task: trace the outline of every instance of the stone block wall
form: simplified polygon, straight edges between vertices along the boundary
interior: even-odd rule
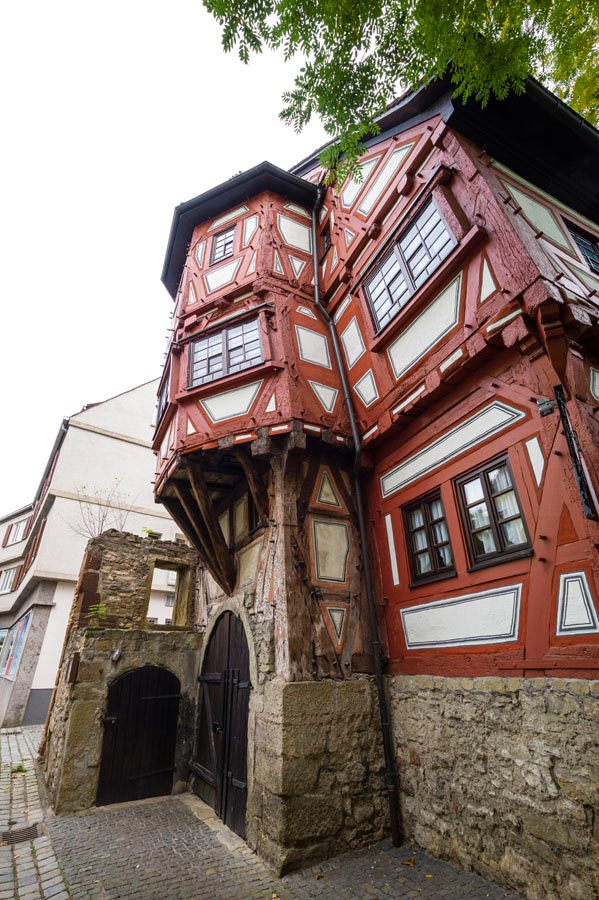
[[[197,632],[170,629],[164,626],[141,630],[78,628],[71,632],[64,654],[53,705],[48,723],[44,769],[47,788],[56,813],[75,812],[95,805],[103,739],[103,715],[105,711],[109,685],[119,676],[130,670],[149,665],[166,668],[178,677],[181,685],[173,791],[187,790],[187,770],[184,763],[190,754],[193,731],[197,676],[201,637]],[[75,683],[67,683],[67,674],[75,653],[80,655]],[[112,655],[117,648],[121,656],[114,662]]]
[[[383,762],[379,717],[373,679],[364,677],[345,681],[297,682],[268,681],[262,691],[254,693],[250,710],[250,739],[252,746],[253,767],[250,771],[247,827],[249,844],[279,872],[285,872],[302,864],[380,839],[384,834],[387,822],[387,801],[383,791]]]
[[[421,675],[390,678],[392,717],[399,768],[403,818],[407,836],[431,853],[464,866],[515,889],[531,900],[587,900],[599,896],[599,682],[584,680],[497,678],[446,678]]]

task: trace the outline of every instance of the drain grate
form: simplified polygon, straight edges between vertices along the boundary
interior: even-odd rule
[[[37,824],[12,831],[1,832],[1,840],[2,844],[14,844],[35,839],[39,836],[39,829]]]

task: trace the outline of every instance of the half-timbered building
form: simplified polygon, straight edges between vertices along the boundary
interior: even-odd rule
[[[367,141],[358,174],[335,188],[325,188],[317,154],[287,172],[265,162],[176,208],[162,278],[175,303],[169,348],[159,393],[156,493],[203,559],[196,618],[206,634],[201,670],[197,736],[189,766],[195,789],[237,830],[280,867],[365,834],[361,822],[383,816],[379,798],[362,814],[352,802],[381,763],[364,749],[354,696],[335,687],[336,716],[345,701],[345,728],[357,728],[354,776],[348,770],[324,685],[362,683],[361,674],[380,674],[377,647],[383,643],[405,829],[428,848],[522,887],[523,874],[542,871],[543,896],[587,896],[594,876],[580,854],[592,857],[592,788],[598,762],[583,758],[599,661],[598,453],[599,363],[599,133],[531,79],[524,94],[484,107],[454,101],[444,80],[403,96],[380,118],[380,134]],[[342,759],[334,780],[320,756]],[[386,754],[387,788],[393,794],[393,762]],[[542,831],[552,815],[560,826]]]

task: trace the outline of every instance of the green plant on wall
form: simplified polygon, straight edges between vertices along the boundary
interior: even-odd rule
[[[105,620],[107,617],[107,609],[105,603],[101,603],[97,604],[94,604],[89,607],[88,611],[85,616],[86,619],[97,619],[101,621]]]

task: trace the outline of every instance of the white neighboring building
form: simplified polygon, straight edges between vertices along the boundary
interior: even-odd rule
[[[0,519],[0,727],[44,722],[56,675],[71,604],[84,550],[91,534],[84,534],[83,518],[92,519],[92,526],[105,514],[102,530],[116,528],[138,534],[158,531],[166,541],[181,537],[175,524],[163,507],[155,504],[152,489],[155,466],[151,445],[158,380],[154,380],[98,404],[91,405],[63,421],[33,503]],[[173,572],[155,570],[147,619],[158,624],[169,624],[175,589]]]

